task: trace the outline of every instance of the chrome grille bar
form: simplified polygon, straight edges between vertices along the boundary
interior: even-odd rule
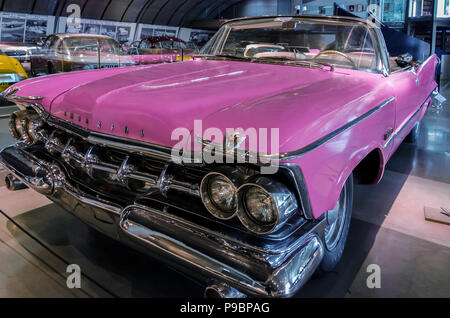
[[[85,154],[76,149],[76,141],[74,136],[70,136],[64,145],[57,135],[58,130],[53,130],[45,142],[45,149],[54,155],[59,154],[64,161],[70,165],[74,163],[80,167],[85,172],[92,177],[95,171],[100,171],[109,174],[110,180],[120,183],[127,187],[130,180],[134,180],[142,182],[148,187],[158,189],[165,196],[167,196],[168,191],[172,190],[199,197],[200,195],[198,184],[192,184],[184,181],[176,180],[175,176],[169,173],[170,164],[166,164],[165,168],[159,174],[155,174],[139,171],[129,163],[131,157],[127,155],[121,164],[110,163],[100,160],[95,154],[102,146],[95,144],[90,146]],[[84,143],[91,144],[84,140],[80,143]],[[107,149],[115,150],[108,147]],[[64,131],[65,135],[68,132]]]

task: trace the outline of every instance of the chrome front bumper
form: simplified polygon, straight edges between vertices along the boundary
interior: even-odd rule
[[[28,186],[69,211],[95,229],[144,253],[160,259],[208,284],[225,284],[247,295],[256,296],[286,297],[292,295],[302,287],[314,272],[323,258],[324,247],[320,238],[323,234],[324,220],[309,222],[294,233],[293,239],[289,245],[278,244],[266,245],[255,242],[242,241],[237,237],[231,237],[170,213],[173,208],[153,199],[151,195],[128,206],[121,206],[82,191],[68,180],[61,167],[36,156],[21,143],[4,149],[0,154],[0,163],[15,176]]]

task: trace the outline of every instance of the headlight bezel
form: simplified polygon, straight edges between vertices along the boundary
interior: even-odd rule
[[[233,181],[229,177],[222,173],[218,172],[210,172],[204,176],[200,184],[200,196],[203,203],[208,212],[218,219],[223,220],[229,220],[235,217],[238,207],[238,202],[237,189]],[[235,207],[227,211],[222,209],[218,207],[215,201],[211,197],[211,191],[210,193],[211,185],[211,181],[215,178],[221,178],[227,182],[230,186],[233,192]]]
[[[248,216],[255,222],[261,225],[271,224],[277,221],[276,208],[276,204],[271,195],[264,189],[258,186],[254,185],[246,188],[244,193],[242,195],[242,199],[243,207],[247,212]],[[256,208],[249,202],[252,198],[261,201],[270,201],[268,202],[263,202],[263,207],[266,209],[265,218],[269,220],[261,220],[260,218],[262,214],[254,210]],[[255,195],[258,198],[254,198]]]
[[[291,218],[294,213],[300,212],[300,204],[294,192],[285,184],[277,180],[276,177],[269,177],[259,174],[249,174],[238,167],[220,167],[206,174],[202,179],[199,190],[201,199],[207,211],[216,218],[222,220],[230,220],[235,217],[237,217],[242,226],[253,233],[260,235],[264,235],[274,233],[282,229],[287,220]],[[210,184],[217,177],[228,183],[236,202],[232,210],[225,211],[213,203],[213,201],[210,197]],[[252,210],[252,206],[248,205],[252,203],[251,197],[247,197],[250,193],[252,189],[258,189],[253,195],[260,195],[260,198],[255,197],[254,206],[261,205],[264,207],[265,217],[258,218],[258,213],[262,210]],[[267,222],[263,221],[266,217]],[[264,202],[267,198],[268,202]]]
[[[242,224],[248,229],[253,232],[259,234],[267,234],[272,232],[277,226],[279,219],[279,212],[272,194],[262,187],[256,184],[252,183],[242,185],[239,189],[238,196],[238,209],[237,216]],[[254,188],[264,193],[270,200],[273,216],[274,214],[275,218],[272,222],[264,224],[264,223],[256,218],[250,211],[250,207],[248,207],[247,198],[248,192]]]
[[[275,232],[283,226],[290,217],[299,210],[299,205],[293,192],[290,191],[287,186],[279,182],[274,179],[262,176],[257,176],[250,182],[248,182],[239,187],[238,192],[238,207],[237,216],[242,224],[249,230],[259,235],[269,234]],[[273,211],[276,217],[275,220],[269,223],[263,224],[254,218],[246,207],[245,196],[251,187],[256,187],[267,195],[270,199]]]

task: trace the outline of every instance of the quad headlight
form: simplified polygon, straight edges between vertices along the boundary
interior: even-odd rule
[[[223,220],[231,219],[235,215],[237,208],[237,189],[231,180],[223,174],[213,172],[206,175],[203,179],[200,186],[200,190],[202,201],[209,212],[216,217]]]
[[[242,224],[251,231],[258,234],[268,234],[278,229],[297,211],[298,207],[297,201],[293,193],[284,185],[272,179],[264,177],[260,177],[254,182],[242,185],[238,191],[238,210],[237,215]]]
[[[258,234],[268,234],[280,228],[298,209],[297,199],[293,193],[283,184],[270,178],[260,176],[249,178],[245,184],[244,177],[238,177],[229,171],[224,173],[212,172],[206,175],[203,179],[200,185],[200,190],[201,198],[207,210],[215,217],[222,220],[228,220],[236,216],[245,227],[251,231]]]
[[[243,203],[249,217],[255,222],[262,225],[271,224],[276,222],[277,217],[276,206],[272,196],[263,189],[255,186],[250,186],[243,195]]]

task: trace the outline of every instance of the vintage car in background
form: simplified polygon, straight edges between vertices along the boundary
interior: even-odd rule
[[[10,57],[17,59],[21,64],[24,69],[27,73],[31,72],[31,56],[39,50],[39,46],[35,44],[27,43],[5,42],[0,42],[0,50],[5,54]]]
[[[199,46],[195,43],[191,41],[192,42],[186,42],[186,44],[187,48],[191,50],[193,53],[193,54],[201,52],[200,51],[200,50]]]
[[[18,142],[0,151],[0,163],[10,171],[6,184],[13,190],[16,183],[23,183],[57,203],[97,230],[151,256],[157,257],[205,282],[207,297],[271,296],[276,297],[293,296],[316,271],[331,272],[342,257],[352,216],[353,184],[376,184],[382,177],[386,163],[405,138],[412,135],[437,92],[434,77],[438,59],[433,55],[426,60],[398,65],[389,57],[382,34],[376,26],[358,18],[313,16],[304,15],[251,18],[227,21],[202,50],[201,55],[182,63],[80,72],[24,81],[8,89],[3,95],[22,109],[11,116],[10,130]],[[279,47],[271,54],[244,56],[257,43]],[[281,48],[296,47],[302,50],[301,58],[295,54],[280,54]],[[248,136],[252,130],[261,132],[260,142],[252,143]],[[210,161],[201,155],[212,147],[216,160]],[[179,140],[179,132],[191,132],[190,138]],[[219,130],[223,139],[207,132],[211,129]],[[153,49],[146,43],[140,50]]]
[[[136,63],[132,58],[124,53],[122,47],[117,41],[110,37],[101,35],[83,34],[56,34],[50,35],[44,40],[41,48],[31,59],[31,71],[33,75],[44,74],[49,74],[94,69],[121,67],[135,65]]]
[[[10,86],[28,77],[27,74],[21,64],[17,59],[8,56],[0,49],[0,92],[2,92]],[[1,97],[0,98],[0,106],[11,104],[10,102]]]
[[[148,64],[167,63],[185,60],[189,60],[196,51],[188,47],[185,41],[174,37],[161,36],[159,37],[151,37],[136,41],[133,42],[127,52],[128,54],[132,56],[137,64]]]

